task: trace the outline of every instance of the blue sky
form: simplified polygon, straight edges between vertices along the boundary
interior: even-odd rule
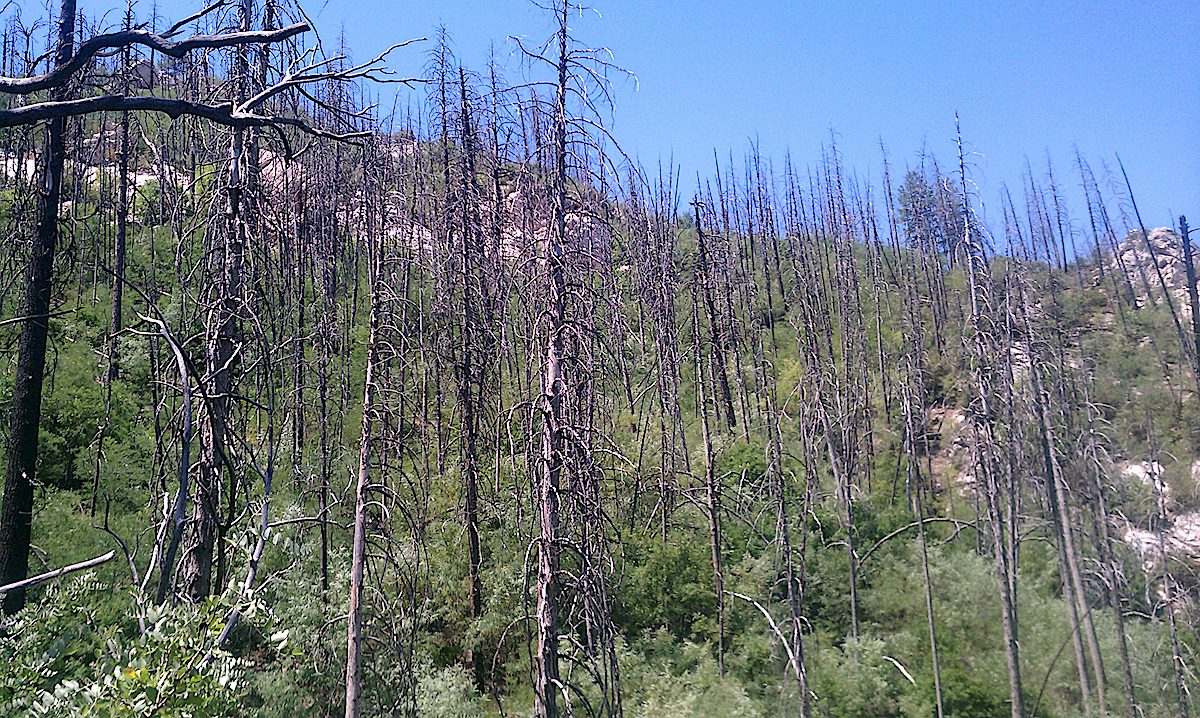
[[[1048,152],[1061,184],[1074,186],[1073,150],[1076,145],[1095,168],[1119,154],[1127,168],[1147,224],[1171,224],[1181,211],[1200,217],[1200,10],[1194,0],[1165,0],[1081,2],[1045,1],[873,2],[762,0],[594,0],[595,11],[572,21],[581,39],[607,47],[640,81],[620,84],[612,127],[626,150],[648,165],[673,156],[686,178],[711,171],[713,150],[740,156],[754,139],[776,158],[789,149],[799,165],[815,162],[833,130],[847,164],[861,176],[879,177],[881,139],[895,165],[914,164],[922,145],[947,162],[954,154],[954,113],[959,112],[983,199],[995,204],[1002,181],[1018,189],[1027,160],[1042,175]],[[517,66],[509,34],[540,40],[550,31],[550,20],[525,0],[309,1],[305,5],[328,43],[342,30],[360,60],[394,41],[433,33],[443,23],[463,64],[482,67],[490,49]],[[401,72],[416,73],[425,61],[422,48],[397,52],[392,63]],[[199,5],[188,0],[159,0],[165,12]],[[112,6],[100,0],[86,0],[87,7]]]

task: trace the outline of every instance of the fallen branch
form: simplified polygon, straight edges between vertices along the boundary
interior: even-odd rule
[[[70,565],[0,587],[0,595],[30,587],[62,576],[74,572],[84,570],[101,565],[113,559],[116,554],[116,550],[112,550],[102,555],[85,561]]]
[[[31,315],[20,316],[7,319],[0,321],[0,326],[5,326],[11,324],[19,323],[39,319],[48,319],[75,313],[77,309],[67,310]]]

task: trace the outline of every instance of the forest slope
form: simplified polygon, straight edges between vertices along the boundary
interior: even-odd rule
[[[353,98],[362,70],[291,83],[299,46],[227,41],[208,55],[163,59],[153,88],[134,83],[136,47],[71,65],[71,24],[56,66],[79,80],[0,108],[0,225],[10,241],[0,260],[4,398],[8,414],[3,566],[14,581],[113,552],[102,565],[7,590],[0,634],[0,713],[19,715],[824,716],[1183,716],[1198,685],[1200,369],[1191,245],[1166,227],[1145,232],[1127,193],[1103,191],[1086,160],[1075,161],[1084,207],[1066,207],[1049,164],[988,224],[961,150],[949,172],[930,155],[896,181],[858,182],[831,146],[807,175],[750,151],[737,165],[720,165],[685,198],[671,170],[649,174],[614,148],[595,86],[607,56],[573,42],[561,3],[549,57],[529,52],[539,89],[457,66],[444,34],[432,45],[423,112],[374,125]],[[281,33],[280,6],[242,3],[203,10],[197,31]],[[55,116],[41,130],[12,112],[76,107],[64,93],[102,99],[108,110]],[[199,114],[163,115],[145,100],[214,102]]]

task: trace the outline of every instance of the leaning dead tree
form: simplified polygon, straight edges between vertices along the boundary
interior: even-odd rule
[[[362,605],[364,589],[371,474],[374,437],[379,421],[377,403],[381,344],[383,260],[382,242],[375,238],[368,247],[368,330],[366,366],[364,372],[362,420],[359,443],[359,460],[354,492],[354,502],[352,552],[350,568],[349,607],[347,638],[345,714],[347,718],[358,718],[362,707],[362,670],[363,626]]]

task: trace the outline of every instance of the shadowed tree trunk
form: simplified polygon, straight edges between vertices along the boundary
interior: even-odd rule
[[[237,361],[247,220],[244,216],[246,195],[246,131],[235,127],[230,141],[229,164],[225,194],[224,226],[213,233],[210,249],[211,305],[206,349],[207,395],[207,419],[203,425],[203,439],[189,539],[181,576],[182,589],[190,601],[199,601],[208,596],[214,585],[222,586],[226,567],[224,534],[227,529],[220,517],[223,486],[230,490],[230,520],[235,509],[234,495],[237,489],[228,449],[230,412],[233,406],[233,392]],[[246,48],[238,46],[232,70],[235,100],[240,101],[245,97],[249,62]],[[241,0],[239,11],[240,32],[248,32],[251,22],[252,0]]]
[[[482,561],[479,510],[478,434],[484,357],[478,356],[483,339],[477,330],[481,312],[477,306],[484,295],[483,284],[487,279],[482,274],[482,238],[477,213],[479,195],[476,189],[475,139],[467,93],[466,71],[459,67],[461,140],[462,144],[460,199],[460,255],[459,259],[460,325],[459,359],[456,365],[457,375],[461,451],[464,488],[464,513],[468,543],[468,617],[473,623],[482,617],[483,586],[481,573]],[[467,660],[477,689],[483,691],[485,666],[483,652],[474,647],[468,650]]]
[[[38,199],[36,231],[26,274],[26,287],[11,408],[9,415],[8,456],[5,476],[3,506],[0,516],[0,585],[24,580],[28,573],[34,492],[39,446],[39,430],[52,292],[53,272],[58,236],[58,221],[64,168],[66,118],[50,119],[45,130],[45,167]],[[65,67],[72,58],[75,32],[76,0],[61,0],[54,65],[56,69]],[[25,589],[5,593],[2,606],[6,614],[13,614],[25,605]],[[53,91],[54,99],[67,100],[68,91],[64,84]]]
[[[1200,296],[1198,292],[1194,258],[1191,242],[1190,231],[1186,217],[1182,214],[1179,218],[1179,227],[1182,240],[1182,247],[1185,269],[1193,335],[1194,356],[1196,364],[1200,368]]]

